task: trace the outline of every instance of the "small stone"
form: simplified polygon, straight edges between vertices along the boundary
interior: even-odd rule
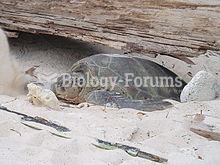
[[[213,100],[217,98],[219,94],[218,92],[219,86],[217,82],[217,78],[215,76],[208,72],[204,71],[199,71],[192,79],[184,88],[180,96],[180,98],[181,102],[198,101],[204,101]]]
[[[60,109],[59,105],[59,101],[54,93],[50,90],[41,88],[41,87],[36,85],[36,84],[31,83],[27,85],[28,89],[29,92],[28,92],[27,96],[29,101],[33,103],[35,105],[46,106],[50,108],[58,110]]]

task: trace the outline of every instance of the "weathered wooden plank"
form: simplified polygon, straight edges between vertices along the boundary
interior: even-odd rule
[[[189,1],[179,0],[92,0],[61,0],[63,1],[53,0],[44,1],[38,0],[1,0],[0,5],[0,26],[10,30],[15,30],[36,33],[41,33],[69,37],[74,39],[78,39],[91,42],[96,42],[129,52],[139,53],[143,55],[154,56],[159,54],[173,56],[180,59],[187,57],[194,57],[204,53],[208,50],[220,50],[220,0],[193,0]]]

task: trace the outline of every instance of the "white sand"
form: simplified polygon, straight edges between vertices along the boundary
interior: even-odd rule
[[[72,139],[65,139],[55,136],[44,130],[41,131],[32,129],[21,124],[18,116],[5,112],[0,112],[1,125],[0,126],[0,159],[1,165],[18,164],[30,164],[37,165],[41,164],[66,165],[75,164],[73,165],[92,164],[116,164],[155,164],[155,163],[144,159],[132,157],[120,150],[116,150],[108,151],[97,148],[91,145],[92,139],[89,138],[90,136],[108,140],[114,142],[119,142],[138,147],[145,151],[159,155],[169,160],[168,164],[178,165],[181,164],[218,164],[220,160],[219,154],[220,148],[220,143],[215,141],[210,141],[189,131],[190,126],[209,129],[202,125],[208,124],[215,131],[220,132],[220,108],[219,110],[220,101],[198,102],[183,104],[176,104],[175,107],[162,111],[147,113],[144,116],[138,115],[136,110],[129,110],[105,109],[96,105],[89,108],[80,109],[74,108],[65,108],[60,111],[49,110],[43,107],[38,107],[34,106],[27,101],[25,97],[16,99],[10,97],[0,96],[1,104],[13,110],[35,116],[40,116],[61,124],[72,130]],[[201,110],[205,116],[205,120],[201,123],[192,122],[195,114],[199,114]]]
[[[20,117],[6,112],[0,111],[0,165],[50,165],[100,165],[135,165],[158,164],[154,162],[139,158],[131,157],[123,151],[119,150],[106,151],[95,147],[91,144],[91,137],[95,137],[114,142],[119,142],[140,148],[141,150],[161,156],[168,159],[168,164],[172,165],[189,164],[203,164],[218,165],[220,161],[219,153],[220,151],[220,142],[208,140],[189,131],[190,127],[197,127],[218,132],[220,132],[220,100],[205,102],[194,102],[182,104],[175,102],[175,107],[162,111],[147,113],[144,115],[138,114],[139,111],[126,109],[107,109],[100,106],[92,106],[88,108],[76,109],[78,108],[64,108],[59,111],[48,109],[44,107],[37,107],[28,102],[26,96],[20,96],[16,98],[2,95],[0,98],[0,104],[5,106],[14,111],[25,113],[32,116],[40,116],[58,123],[71,129],[71,139],[66,139],[55,136],[44,130],[35,130],[25,126],[20,123]],[[12,53],[17,55],[17,58],[25,68],[41,64],[38,72],[51,72],[64,70],[68,68],[74,60],[82,58],[81,54],[86,55],[93,49],[93,53],[102,52],[101,48],[98,50],[91,46],[84,49],[80,46],[81,51],[75,52],[80,49],[75,45],[72,50],[70,44],[65,50],[66,52],[61,51],[61,44],[53,45],[57,42],[50,42],[46,45],[41,37],[42,43],[38,44],[35,39],[24,42],[19,41],[11,41]],[[205,120],[201,122],[194,121],[195,114],[199,114],[202,112],[205,116]],[[63,57],[59,60],[61,54],[68,56],[67,61]]]

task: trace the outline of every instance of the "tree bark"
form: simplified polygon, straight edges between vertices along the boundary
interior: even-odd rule
[[[193,0],[189,1],[183,0],[97,0],[50,0],[46,1],[38,0],[1,0],[0,5],[0,26],[9,30],[22,31],[26,32],[48,34],[67,37],[84,41],[100,43],[118,49],[133,53],[138,53],[144,56],[169,55],[181,59],[188,57],[195,57],[205,53],[208,50],[220,50],[220,0]]]

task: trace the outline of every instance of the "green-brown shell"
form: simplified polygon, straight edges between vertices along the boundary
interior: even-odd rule
[[[180,93],[186,82],[181,81],[182,85],[181,87],[152,87],[152,82],[154,86],[156,83],[148,79],[152,77],[155,82],[158,78],[158,82],[161,83],[159,77],[171,77],[174,81],[177,75],[172,72],[164,67],[153,62],[148,60],[136,57],[129,57],[124,55],[110,54],[97,54],[99,55],[94,55],[83,59],[79,61],[72,66],[71,72],[78,72],[89,73],[89,77],[99,77],[97,78],[106,77],[118,77],[121,81],[117,83],[116,87],[114,90],[118,92],[127,98],[134,99],[160,98],[169,98],[179,100]],[[149,77],[145,81],[148,86],[146,87],[141,86],[137,87],[134,83],[134,81],[128,83],[128,87],[125,87],[125,78],[126,80],[125,74],[133,72],[134,77],[141,77],[144,83],[144,77]],[[83,91],[81,92],[81,96],[85,95],[89,92],[100,88],[101,87],[93,88],[84,87]],[[111,86],[108,87],[111,88]]]

